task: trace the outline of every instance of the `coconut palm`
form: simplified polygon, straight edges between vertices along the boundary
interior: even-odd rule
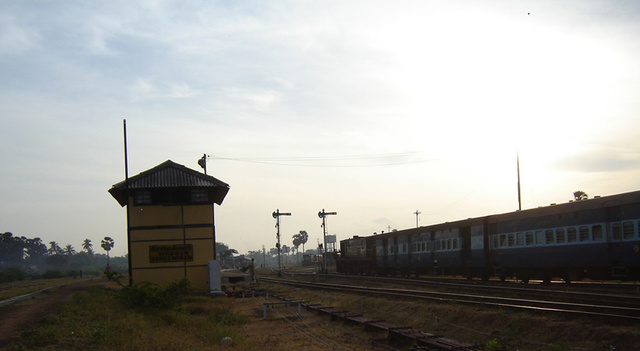
[[[93,255],[93,247],[92,243],[90,239],[85,239],[83,242],[82,247],[89,255]]]
[[[53,241],[52,240],[49,244],[50,246],[48,250],[48,252],[50,256],[62,254],[63,253],[63,249],[59,246],[57,242]]]
[[[67,244],[64,250],[65,255],[70,256],[74,255],[76,252],[72,245],[69,244],[68,246]]]

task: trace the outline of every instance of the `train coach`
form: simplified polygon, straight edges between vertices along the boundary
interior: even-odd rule
[[[479,277],[486,280],[493,276],[503,279],[512,277],[527,281],[531,279],[540,279],[548,281],[556,277],[568,281],[585,279],[640,280],[640,191],[628,193],[577,201],[568,203],[427,226],[364,237],[357,237],[340,241],[341,250],[337,258],[337,270],[344,273],[389,275],[436,274],[461,275],[470,278]]]

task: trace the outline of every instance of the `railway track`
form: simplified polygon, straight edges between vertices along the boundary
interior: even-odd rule
[[[496,295],[506,297],[536,300],[540,299],[578,304],[597,304],[601,305],[610,304],[616,306],[633,309],[640,309],[640,294],[633,292],[627,288],[623,293],[616,285],[615,290],[603,290],[593,291],[586,290],[582,287],[569,287],[564,284],[553,287],[549,287],[542,285],[516,284],[506,284],[502,283],[490,284],[475,281],[469,282],[463,280],[417,279],[410,279],[383,277],[329,275],[322,277],[328,279],[348,279],[348,281],[379,282],[383,284],[393,284],[397,286],[412,286],[450,292],[464,293]]]
[[[349,276],[350,284],[345,284],[318,282],[312,282],[290,279],[261,277],[261,281],[316,289],[331,290],[363,294],[400,298],[420,299],[446,303],[454,303],[524,310],[542,313],[560,313],[568,315],[598,317],[627,322],[631,321],[640,323],[640,297],[598,295],[593,293],[584,295],[572,293],[561,294],[558,290],[535,295],[532,291],[520,288],[517,292],[521,297],[513,297],[513,291],[509,292],[510,296],[503,296],[504,290],[491,287],[485,289],[477,286],[456,287],[467,292],[453,291],[438,291],[434,289],[415,289],[365,286],[354,284],[353,276]],[[386,282],[398,282],[390,278]],[[401,280],[403,284],[407,284],[407,280]]]

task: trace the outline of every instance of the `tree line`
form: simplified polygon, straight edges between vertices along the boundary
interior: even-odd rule
[[[95,253],[93,243],[89,238],[83,241],[81,251],[77,251],[72,245],[60,246],[55,240],[45,244],[40,237],[30,238],[23,236],[15,236],[10,232],[0,233],[0,271],[9,271],[22,277],[31,276],[48,272],[51,276],[53,271],[60,272],[54,275],[66,274],[77,275],[83,271],[87,273],[94,272],[102,272],[109,262],[109,253],[116,243],[111,237],[105,237],[101,242],[101,247],[107,254]],[[127,258],[118,258],[114,263],[119,266],[123,265],[126,271]]]
[[[272,267],[277,266],[277,258],[279,253],[284,259],[284,264],[300,263],[301,258],[299,254],[299,249],[301,245],[303,253],[310,253],[317,254],[317,250],[306,252],[305,249],[305,245],[308,241],[308,234],[305,230],[301,230],[292,236],[292,244],[291,246],[284,244],[279,247],[277,243],[271,248],[267,249],[263,247],[261,250],[248,250],[247,257],[252,258],[261,265],[272,266]],[[296,256],[292,260],[291,256]]]

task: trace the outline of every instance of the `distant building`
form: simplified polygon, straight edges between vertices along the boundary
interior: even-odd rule
[[[135,284],[146,281],[162,285],[186,277],[191,281],[191,287],[200,290],[209,290],[208,262],[215,259],[215,237],[214,204],[221,205],[229,190],[229,185],[217,179],[168,160],[160,165],[113,185],[109,192],[122,207],[127,206],[128,247],[131,282]]]

